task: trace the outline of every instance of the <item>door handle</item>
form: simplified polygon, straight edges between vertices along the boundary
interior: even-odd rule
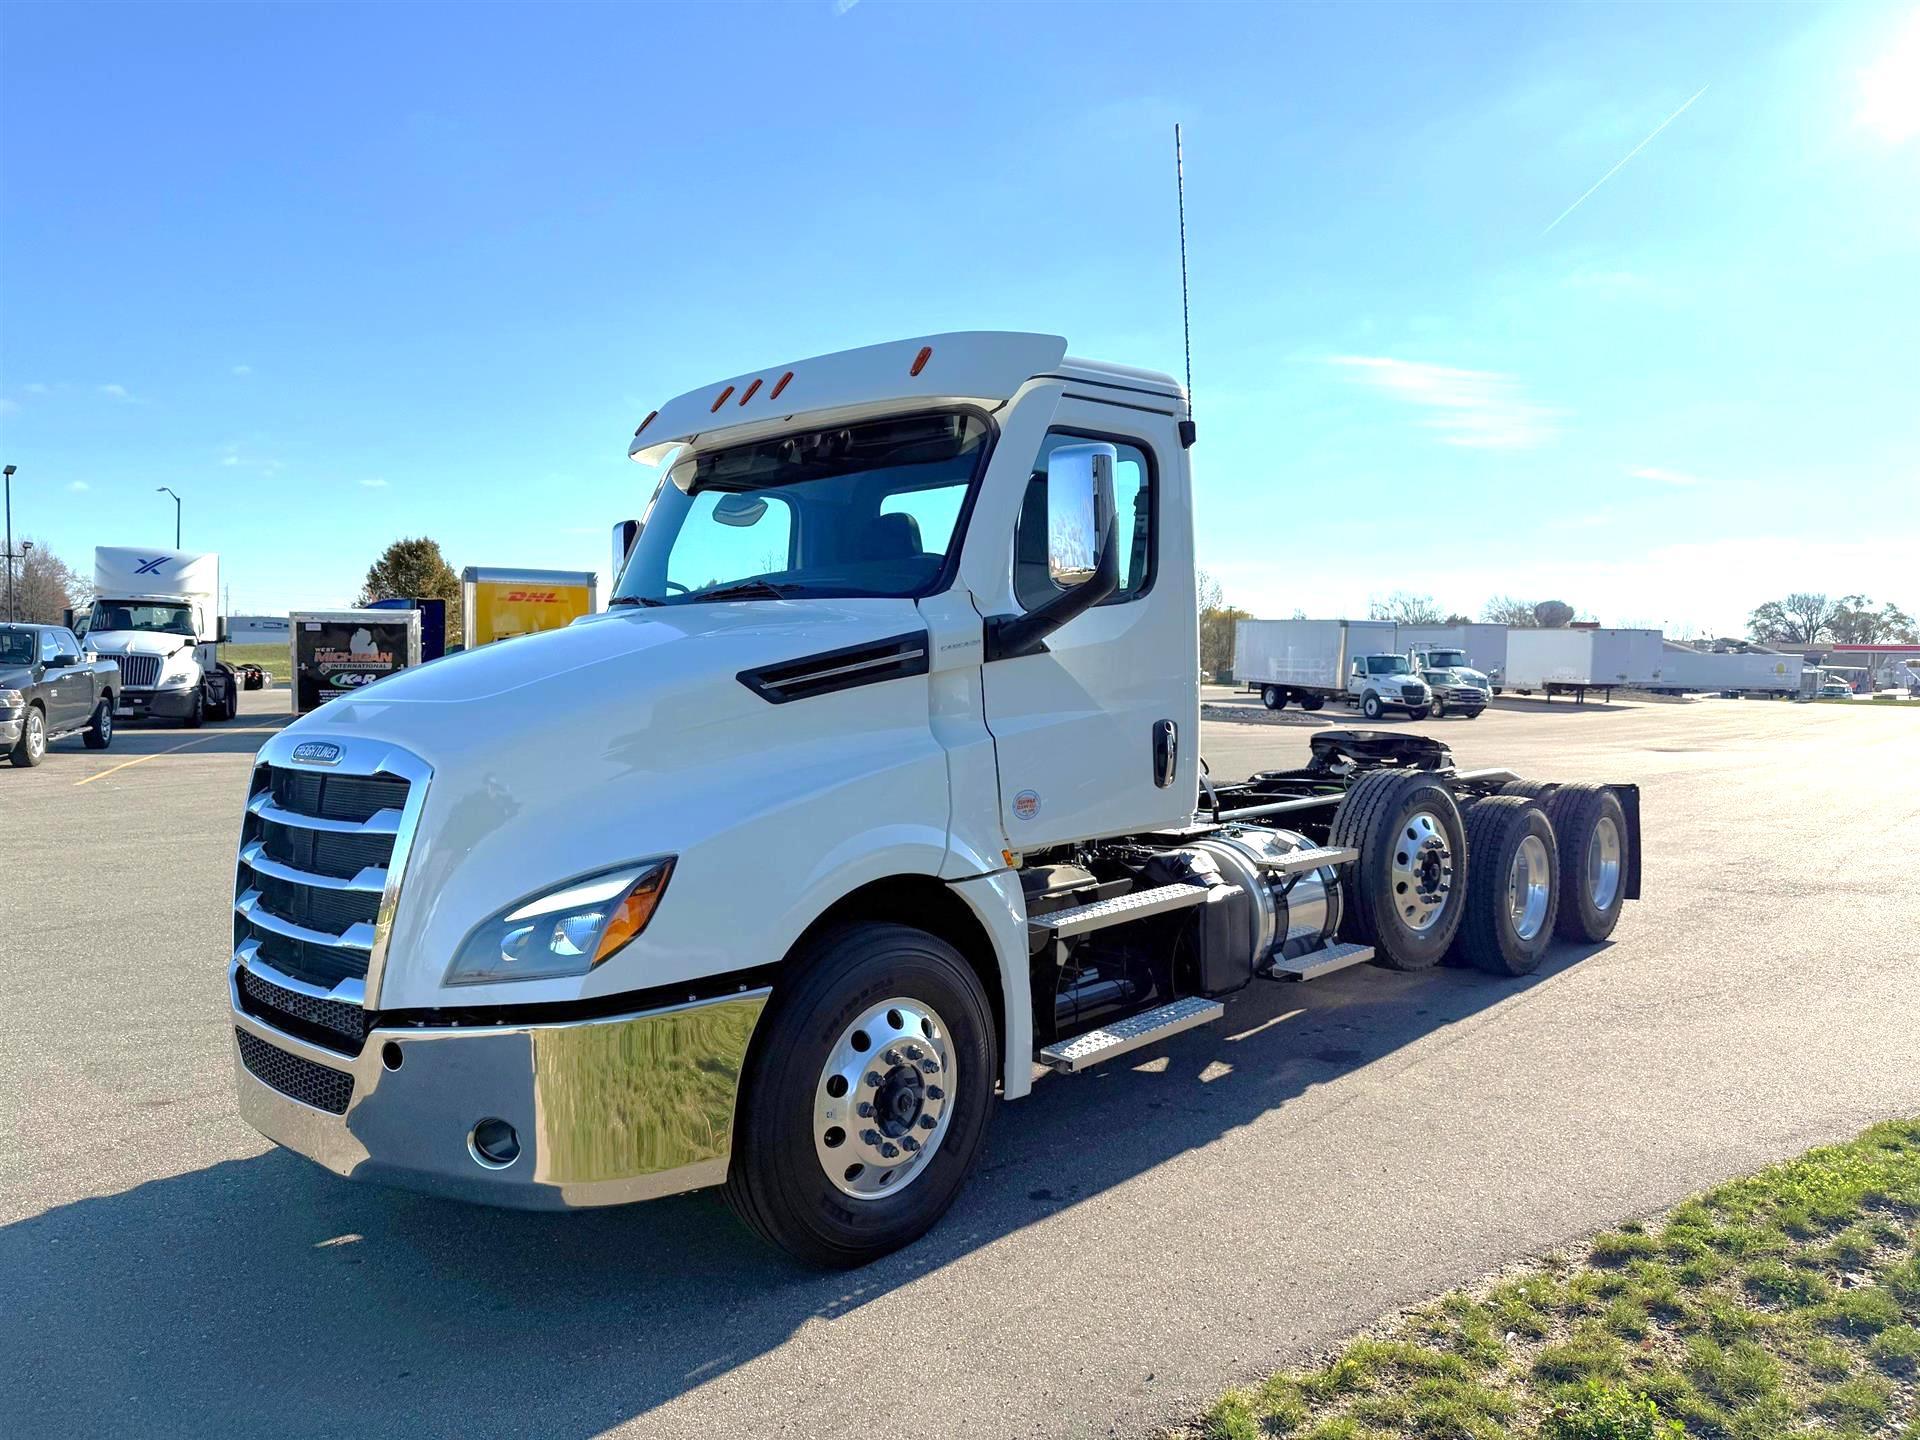
[[[1155,722],[1153,728],[1153,760],[1155,785],[1159,788],[1167,788],[1172,784],[1177,773],[1178,757],[1177,724],[1172,720],[1163,718]]]

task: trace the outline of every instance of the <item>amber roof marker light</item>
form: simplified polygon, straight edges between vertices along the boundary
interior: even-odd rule
[[[769,393],[769,400],[777,399],[794,377],[794,372],[789,370],[781,376]]]
[[[710,413],[716,413],[726,401],[734,392],[734,385],[728,385],[717,395],[710,408]]]
[[[910,369],[910,376],[915,377],[921,374],[930,359],[933,352],[931,346],[922,346]]]
[[[658,415],[658,410],[648,412],[649,413],[636,429],[634,433],[636,439]]]
[[[762,383],[761,379],[755,378],[742,395],[737,403],[743,407],[761,387]]]

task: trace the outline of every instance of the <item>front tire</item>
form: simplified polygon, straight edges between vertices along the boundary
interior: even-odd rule
[[[109,749],[113,734],[112,697],[102,699],[96,707],[91,723],[83,733],[83,741],[87,748],[101,750]]]
[[[1277,711],[1283,709],[1287,702],[1287,695],[1285,691],[1273,686],[1263,688],[1262,698],[1265,709]]]
[[[1383,713],[1383,705],[1378,695],[1372,692],[1368,692],[1364,696],[1362,702],[1362,712],[1365,718],[1372,720],[1379,720]]]
[[[23,718],[21,735],[9,753],[9,759],[14,766],[33,769],[43,762],[46,752],[46,733],[44,713],[35,705],[29,705]]]
[[[1408,712],[1410,719],[1417,722],[1426,720],[1429,716],[1430,712],[1427,707],[1413,707]]]
[[[1398,970],[1421,970],[1436,964],[1448,948],[1461,921],[1469,857],[1462,817],[1451,791],[1424,771],[1378,770],[1363,776],[1344,796],[1331,825],[1329,845],[1356,848],[1359,859],[1345,867],[1345,938],[1373,946],[1380,963]]]
[[[1516,795],[1501,795],[1475,801],[1466,812],[1466,839],[1471,862],[1465,911],[1449,957],[1496,975],[1521,976],[1536,970],[1551,943],[1560,895],[1554,831],[1545,813],[1532,799]]]
[[[196,689],[193,693],[192,703],[188,712],[180,721],[183,728],[196,729],[201,727],[206,717],[204,694],[202,690]]]
[[[786,963],[793,978],[769,1006],[744,1072],[725,1199],[750,1229],[806,1264],[832,1269],[863,1265],[912,1242],[936,1224],[956,1198],[979,1152],[993,1107],[997,1049],[990,1002],[974,970],[946,941],[905,925],[869,922],[832,928],[810,941]]]

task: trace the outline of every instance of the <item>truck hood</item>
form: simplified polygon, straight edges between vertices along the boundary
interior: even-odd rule
[[[11,689],[25,689],[33,686],[37,683],[31,666],[0,666],[0,690]]]
[[[198,643],[195,638],[183,635],[145,631],[100,631],[90,633],[82,639],[83,648],[91,650],[102,656],[136,655],[169,656],[182,649],[192,649]]]
[[[362,730],[407,746],[429,760],[486,737],[496,745],[531,725],[560,743],[573,715],[601,715],[595,727],[603,735],[645,727],[664,737],[676,726],[709,727],[746,717],[761,718],[772,708],[737,678],[742,671],[903,633],[922,625],[911,599],[811,599],[624,608],[589,616],[563,629],[514,638],[403,670],[352,697],[333,700],[295,724],[302,730]],[[564,743],[579,743],[585,736],[564,736]],[[453,717],[470,708],[475,718]]]

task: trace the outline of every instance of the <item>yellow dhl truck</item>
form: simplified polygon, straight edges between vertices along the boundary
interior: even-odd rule
[[[462,605],[464,648],[469,649],[521,635],[563,628],[579,617],[597,611],[597,575],[591,572],[468,566],[462,571]]]

